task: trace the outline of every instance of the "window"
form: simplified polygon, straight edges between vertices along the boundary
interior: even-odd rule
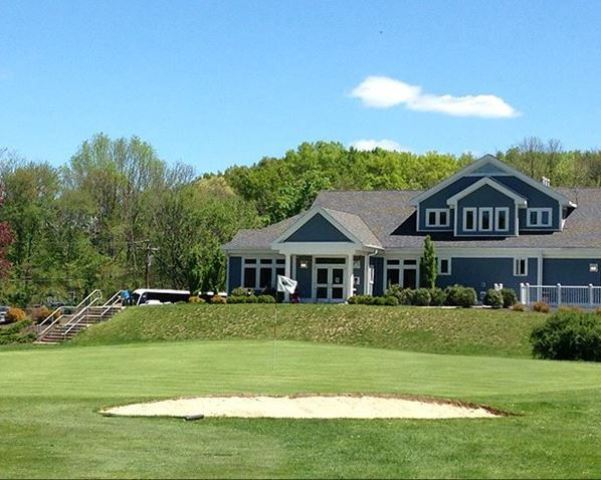
[[[449,226],[449,209],[426,209],[426,227],[445,227]]]
[[[468,232],[476,230],[476,208],[463,208],[463,230]]]
[[[505,207],[501,207],[499,208],[495,208],[495,231],[507,231],[509,228],[508,217],[509,219],[509,208]]]
[[[243,272],[243,287],[255,289],[274,288],[277,275],[283,275],[285,270],[282,264],[286,261],[283,259],[261,258],[245,258]]]
[[[552,214],[552,208],[527,208],[527,227],[547,227],[551,226]]]
[[[438,271],[439,275],[450,275],[451,273],[451,260],[448,258],[439,258],[438,261]]]
[[[514,276],[527,276],[528,265],[527,258],[515,258],[514,261]]]
[[[492,231],[492,218],[493,208],[479,208],[479,231]]]

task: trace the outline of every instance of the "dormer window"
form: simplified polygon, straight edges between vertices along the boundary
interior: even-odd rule
[[[450,224],[449,213],[449,209],[426,209],[426,227],[448,227]]]
[[[463,230],[467,232],[476,231],[476,216],[477,208],[465,208],[463,211]]]
[[[479,208],[479,231],[492,231],[492,218],[493,208]]]
[[[527,208],[527,227],[551,227],[552,212],[552,208]]]
[[[495,231],[507,231],[509,227],[508,224],[509,208],[505,207],[500,207],[495,209]]]

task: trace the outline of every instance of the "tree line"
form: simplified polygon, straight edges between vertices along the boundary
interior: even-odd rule
[[[0,153],[0,303],[26,304],[46,302],[50,299],[67,300],[80,298],[96,287],[108,293],[123,288],[145,286],[202,290],[222,290],[225,282],[225,259],[220,247],[242,228],[255,228],[276,222],[307,209],[321,190],[427,189],[476,159],[472,154],[457,155],[429,152],[421,154],[381,150],[359,151],[336,142],[304,143],[280,157],[266,157],[251,166],[234,166],[223,172],[209,173],[198,176],[190,165],[168,163],[159,158],[150,144],[136,137],[114,139],[101,133],[83,142],[68,162],[58,167],[42,162],[32,162],[6,149]],[[559,142],[527,138],[516,146],[495,153],[497,157],[534,178],[548,177],[554,186],[601,186],[601,150],[564,150]]]

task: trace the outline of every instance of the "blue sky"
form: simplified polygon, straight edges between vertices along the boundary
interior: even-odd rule
[[[250,164],[267,155],[280,155],[304,141],[333,140],[365,147],[380,142],[389,148],[485,153],[507,148],[529,135],[560,139],[566,148],[601,148],[601,98],[599,94],[601,75],[601,2],[535,1],[506,2],[394,1],[388,2],[316,1],[173,2],[131,1],[0,1],[0,144],[35,160],[46,160],[57,165],[67,161],[82,141],[101,131],[114,137],[136,135],[150,142],[164,160],[191,163],[199,172],[221,170],[233,164]]]

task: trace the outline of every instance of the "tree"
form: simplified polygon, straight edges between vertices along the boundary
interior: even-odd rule
[[[0,222],[0,279],[7,276],[11,265],[9,261],[6,258],[6,249],[12,242],[13,237],[9,226],[7,222]],[[1,210],[4,200],[3,189],[0,183],[0,208]]]
[[[421,286],[427,288],[433,288],[436,286],[437,270],[437,260],[434,243],[432,241],[429,235],[426,235],[424,242],[424,251],[420,260],[421,282]]]

